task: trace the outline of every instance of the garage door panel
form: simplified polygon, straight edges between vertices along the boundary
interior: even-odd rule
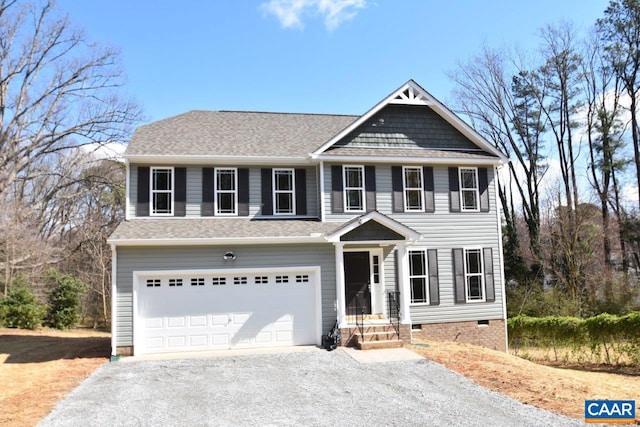
[[[316,284],[312,273],[300,275],[304,279],[296,280],[298,274],[266,274],[258,272],[245,275],[204,274],[192,277],[176,275],[172,280],[152,278],[154,286],[146,287],[144,277],[139,283],[137,302],[140,328],[135,330],[143,336],[136,340],[136,353],[151,352],[196,350],[315,344],[317,325],[320,320],[316,314]],[[174,286],[181,281],[184,286]]]

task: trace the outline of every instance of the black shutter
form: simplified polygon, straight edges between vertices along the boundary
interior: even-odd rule
[[[495,302],[495,289],[493,269],[493,265],[492,248],[484,248],[483,251],[484,275],[485,279],[486,297],[486,302]]]
[[[459,188],[459,184],[458,167],[449,167],[449,188],[450,210],[452,212],[461,212],[460,201]]]
[[[466,303],[465,286],[464,263],[463,249],[459,248],[454,248],[456,249],[452,249],[452,257],[454,277],[454,293],[455,297],[454,299],[455,303]]]
[[[343,195],[343,183],[342,166],[338,165],[334,165],[331,167],[332,183],[332,213],[344,213]]]
[[[488,180],[488,168],[478,168],[478,182],[480,197],[480,212],[489,212],[489,203]]]
[[[136,216],[149,216],[149,201],[150,167],[138,167],[137,170],[138,177],[137,178],[137,193]]]
[[[201,216],[214,216],[214,168],[202,168],[202,195]]]
[[[402,166],[391,166],[392,180],[392,211],[395,213],[400,213],[404,212],[403,193],[403,185]]]
[[[183,167],[177,167],[174,169],[175,177],[174,181],[175,185],[175,193],[174,200],[175,204],[174,211],[174,216],[186,216],[186,177],[187,169]]]
[[[435,211],[434,182],[433,167],[429,167],[425,166],[423,169],[423,176],[424,196],[425,212],[430,213],[436,212]]]
[[[366,205],[366,211],[369,212],[376,210],[376,187],[375,166],[364,166],[365,178]]]
[[[237,170],[238,176],[238,205],[237,210],[238,216],[249,216],[249,169],[242,168]]]
[[[295,182],[296,204],[296,215],[307,215],[306,184],[306,169],[295,169]]]
[[[269,216],[273,215],[273,193],[272,189],[273,185],[272,176],[272,168],[262,168],[261,171],[261,187],[262,209],[262,215]]]
[[[439,305],[439,279],[438,270],[437,249],[428,249],[427,252],[428,265],[429,283],[429,305]]]

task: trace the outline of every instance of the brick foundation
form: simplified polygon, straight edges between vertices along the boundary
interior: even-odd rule
[[[117,347],[116,348],[116,355],[128,357],[126,356],[132,356],[133,354],[133,346],[119,346]]]
[[[506,351],[507,347],[504,320],[497,319],[495,320],[490,320],[488,325],[479,325],[477,321],[445,323],[427,324],[420,325],[421,329],[411,329],[413,339],[420,339],[440,341],[446,341],[461,342],[481,346],[492,349],[502,351]]]

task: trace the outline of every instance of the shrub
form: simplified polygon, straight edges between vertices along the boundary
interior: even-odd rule
[[[49,293],[47,299],[49,308],[46,319],[46,324],[51,327],[58,329],[67,329],[76,325],[79,321],[80,303],[80,297],[85,291],[87,287],[79,280],[70,275],[62,274],[53,269],[48,272],[48,284],[53,287]]]
[[[43,304],[37,301],[34,295],[26,289],[14,289],[9,292],[7,296],[0,303],[0,311],[3,325],[10,328],[32,329],[36,329],[42,325],[43,318],[46,310]]]

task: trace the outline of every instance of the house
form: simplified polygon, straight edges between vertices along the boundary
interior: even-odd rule
[[[223,111],[193,111],[138,127],[125,153],[127,198],[126,218],[109,239],[113,251],[112,352],[117,355],[254,347],[319,344],[337,320],[345,343],[424,338],[463,341],[506,350],[506,317],[499,203],[497,199],[497,169],[509,159],[411,79],[361,116]]]

